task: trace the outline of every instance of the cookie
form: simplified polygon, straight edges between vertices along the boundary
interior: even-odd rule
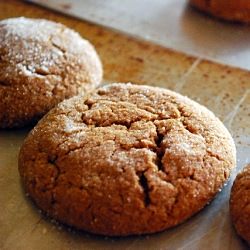
[[[237,232],[243,239],[247,241],[250,246],[250,164],[244,168],[242,172],[238,174],[235,180],[231,191],[230,202],[230,212],[232,220]]]
[[[0,21],[0,128],[4,128],[19,127],[36,121],[54,106],[61,101],[80,93],[84,93],[92,89],[98,85],[102,78],[102,68],[101,63],[95,50],[89,42],[81,38],[79,34],[61,24],[46,20],[38,19],[31,19],[30,18],[13,18]]]
[[[250,1],[248,0],[195,0],[190,0],[191,5],[199,9],[200,10],[219,18],[230,21],[233,21],[246,23],[250,23]]]
[[[19,155],[19,170],[26,191],[39,207],[49,215],[58,220],[74,227],[98,234],[114,236],[119,236],[154,233],[177,225],[196,213],[212,200],[215,195],[223,186],[235,164],[235,146],[230,134],[220,121],[209,110],[188,98],[166,89],[128,84],[111,84],[98,89],[87,96],[74,97],[61,103],[44,117],[26,138]]]

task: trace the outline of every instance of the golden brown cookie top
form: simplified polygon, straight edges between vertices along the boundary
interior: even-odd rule
[[[209,111],[204,107],[176,93],[165,89],[127,84],[111,84],[98,89],[86,97],[75,97],[60,104],[43,118],[29,135],[25,141],[20,153],[19,162],[19,169],[28,193],[42,209],[61,221],[81,229],[100,234],[113,235],[120,235],[139,234],[157,232],[176,225],[182,222],[205,206],[214,196],[223,185],[229,176],[231,170],[235,165],[235,147],[231,136],[219,120]]]
[[[237,232],[241,237],[247,241],[250,246],[250,164],[243,169],[243,171],[238,174],[235,180],[231,191],[230,204],[230,211],[233,222]]]
[[[38,118],[45,113],[57,103],[62,100],[70,97],[82,91],[92,89],[100,83],[102,76],[102,67],[99,59],[92,45],[87,41],[81,38],[79,34],[61,24],[46,20],[40,19],[18,18],[12,18],[0,21],[0,127],[7,127],[20,126]]]

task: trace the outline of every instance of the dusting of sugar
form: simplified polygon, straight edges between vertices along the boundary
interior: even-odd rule
[[[63,25],[46,20],[38,19],[30,19],[22,17],[18,18],[11,18],[0,21],[0,49],[3,48],[0,55],[2,61],[8,62],[11,67],[7,67],[4,71],[5,78],[14,73],[29,76],[42,77],[50,73],[51,66],[56,65],[64,55],[65,51],[75,54],[81,54],[84,52],[85,56],[93,57],[91,56],[92,50],[84,50],[86,46],[91,46],[88,42],[80,37],[80,35],[72,30],[65,28]],[[19,67],[15,68],[16,64]]]
[[[193,150],[190,144],[184,142],[178,145],[180,149],[188,153],[188,154],[192,154],[193,152]]]
[[[30,19],[22,17],[18,17],[20,18],[14,18],[6,19],[0,22],[1,27],[6,27],[6,37],[10,37],[16,41],[20,39],[21,38],[29,40],[31,40],[35,39],[41,41],[48,41],[49,37],[48,35],[53,34],[55,31],[55,27],[59,26],[60,27],[62,26],[61,25],[47,20],[39,19]]]
[[[23,74],[22,73],[26,75],[27,76],[31,76],[32,74],[32,72],[30,70],[29,71],[27,67],[19,63],[19,64],[16,65],[17,69],[19,69],[19,74]]]
[[[71,120],[73,119],[66,118],[65,120],[64,131],[67,133],[69,133],[73,132],[77,130],[79,130],[79,126],[75,126],[77,125]]]

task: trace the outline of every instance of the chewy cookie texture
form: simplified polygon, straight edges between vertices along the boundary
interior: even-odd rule
[[[250,23],[250,1],[248,0],[190,0],[191,5],[202,11],[219,18],[229,21],[233,21],[245,23]]]
[[[235,180],[231,191],[230,204],[230,211],[233,223],[235,227],[237,232],[243,239],[247,241],[250,246],[250,164],[244,168],[242,172],[238,174]]]
[[[223,186],[235,164],[235,147],[232,138],[221,122],[206,108],[187,98],[169,90],[154,87],[125,84],[111,84],[95,90],[90,95],[74,97],[61,103],[47,114],[28,135],[20,151],[19,158],[19,170],[26,191],[39,207],[49,215],[64,223],[93,233],[112,236],[154,233],[174,226],[182,222],[200,210],[213,199],[216,194]]]
[[[87,41],[81,38],[79,34],[61,24],[46,20],[39,19],[19,18],[13,18],[0,21],[0,128],[4,128],[19,127],[36,121],[59,102],[64,99],[92,89],[98,85],[102,78],[102,68],[101,63],[92,45]]]

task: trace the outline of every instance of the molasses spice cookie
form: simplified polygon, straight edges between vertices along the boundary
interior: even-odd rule
[[[233,223],[235,227],[238,234],[250,244],[250,164],[244,168],[242,172],[238,174],[235,180],[231,191],[230,204],[230,211]]]
[[[0,21],[0,128],[5,128],[18,127],[36,121],[56,104],[64,99],[72,96],[92,89],[99,84],[102,78],[102,68],[101,63],[92,45],[87,41],[81,38],[79,34],[61,24],[46,20],[39,19],[17,18],[13,18]]]
[[[223,186],[235,164],[235,148],[233,140],[224,126],[209,110],[188,98],[166,89],[128,84],[111,84],[98,89],[87,96],[74,97],[61,103],[47,114],[30,133],[22,146],[19,157],[19,170],[26,191],[39,207],[49,215],[64,223],[93,233],[113,236],[152,233],[164,230],[181,223],[204,207],[216,194]]]
[[[190,0],[190,4],[200,10],[216,17],[219,18],[230,21],[233,21],[245,23],[250,23],[250,1],[248,0]]]

